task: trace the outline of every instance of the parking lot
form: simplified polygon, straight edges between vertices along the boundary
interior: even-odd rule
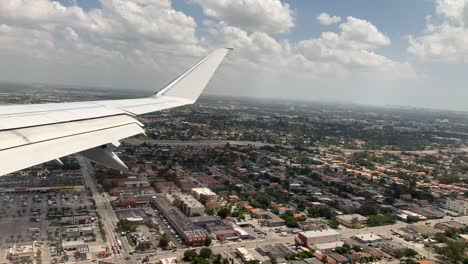
[[[47,240],[48,236],[47,231],[50,231],[52,225],[51,216],[69,215],[76,214],[83,214],[90,212],[92,203],[88,198],[85,191],[61,190],[44,193],[33,192],[29,193],[0,193],[0,247],[4,248],[14,243],[31,241],[32,240],[43,241]]]

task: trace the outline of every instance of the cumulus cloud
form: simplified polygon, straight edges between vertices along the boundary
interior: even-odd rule
[[[436,12],[442,22],[438,24],[434,24],[431,20],[428,20],[424,33],[419,36],[410,35],[408,39],[409,43],[408,51],[421,59],[426,60],[453,62],[468,62],[468,31],[466,27],[468,24],[466,20],[468,4],[468,0],[436,0]]]
[[[173,9],[169,0],[141,0],[135,1],[113,0],[101,0],[102,8],[85,11],[80,6],[64,6],[57,2],[51,2],[47,0],[24,1],[18,0],[0,1],[0,24],[9,27],[16,28],[15,32],[19,34],[28,30],[51,36],[50,42],[61,45],[52,49],[76,47],[75,42],[79,41],[79,35],[84,36],[88,45],[93,46],[95,50],[102,50],[105,56],[110,52],[116,54],[120,57],[128,57],[134,55],[136,50],[142,50],[147,53],[156,55],[159,51],[153,47],[157,47],[165,51],[178,47],[183,54],[201,55],[205,51],[195,33],[197,25],[193,18]],[[42,50],[42,46],[27,46],[33,50]],[[16,38],[27,40],[29,35],[23,35]]]
[[[236,56],[232,56],[236,65],[247,65],[257,71],[283,72],[287,71],[295,75],[306,75],[312,78],[320,78],[334,76],[349,76],[357,72],[364,73],[386,72],[385,78],[413,78],[417,75],[410,64],[396,62],[375,52],[378,48],[389,45],[391,42],[389,38],[368,21],[349,17],[339,26],[340,32],[323,32],[319,38],[303,40],[293,44],[288,41],[280,42],[264,32],[257,32],[249,33],[242,29],[221,23],[212,26],[211,33],[215,35],[217,39],[223,39],[225,45],[231,46],[236,49]]]
[[[341,17],[337,16],[330,16],[329,14],[325,13],[321,13],[317,18],[317,19],[321,25],[330,25],[338,23],[341,21]]]
[[[201,6],[205,15],[223,21],[231,26],[235,26],[252,32],[257,31],[265,32],[269,34],[282,33],[289,31],[294,25],[294,21],[293,12],[288,4],[284,3],[280,0],[264,0],[260,1],[252,0],[192,0]]]
[[[323,32],[318,37],[294,42],[288,39],[280,40],[276,35],[290,30],[294,25],[293,12],[288,5],[279,0],[254,1],[250,0],[193,0],[202,7],[209,20],[200,25],[190,16],[174,9],[170,0],[100,0],[100,8],[86,10],[74,4],[67,6],[47,0],[24,1],[20,0],[0,1],[0,55],[5,59],[0,64],[0,69],[8,69],[11,62],[28,64],[32,58],[46,72],[63,72],[64,79],[69,75],[75,76],[75,69],[82,70],[84,78],[75,77],[76,82],[89,79],[88,75],[96,75],[95,81],[106,77],[109,85],[116,83],[131,86],[136,83],[171,77],[209,51],[221,46],[229,46],[237,49],[226,63],[232,76],[241,73],[248,80],[261,80],[258,74],[264,74],[270,78],[281,76],[283,80],[294,80],[299,76],[304,79],[346,77],[358,74],[398,79],[414,76],[414,71],[408,63],[399,63],[378,53],[378,49],[391,44],[390,39],[370,22],[359,18],[349,17],[337,27],[337,32]],[[66,72],[68,65],[72,71]],[[336,21],[337,17],[328,17]]]

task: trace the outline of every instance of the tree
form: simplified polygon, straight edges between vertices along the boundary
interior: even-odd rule
[[[447,258],[456,263],[462,262],[464,260],[466,251],[467,250],[467,243],[461,239],[457,239],[459,240],[450,240],[446,241],[447,245],[442,252]]]
[[[168,235],[165,234],[161,236],[159,240],[159,245],[160,247],[165,248],[169,245],[170,239]]]
[[[223,219],[225,219],[230,213],[231,212],[229,208],[225,207],[221,209],[217,212],[217,215]]]
[[[270,263],[273,264],[278,264],[277,259],[274,257],[270,256]]]
[[[210,215],[210,216],[214,215],[214,210],[211,208],[206,208],[205,210],[205,214]]]
[[[328,221],[328,225],[333,229],[337,229],[338,228],[340,224],[336,219],[335,217],[334,219],[332,219]]]
[[[196,251],[194,250],[188,250],[184,252],[184,255],[183,260],[188,262],[189,261],[193,261],[197,256],[198,258],[198,255]]]
[[[194,264],[210,264],[210,262],[206,259],[198,256],[194,258],[193,263]]]
[[[212,250],[209,248],[202,248],[200,251],[199,256],[206,259],[210,259],[212,255]]]
[[[408,215],[406,221],[409,223],[414,223],[419,221],[421,219],[417,216]]]
[[[221,253],[220,255],[219,253],[215,255],[213,259],[212,264],[222,264],[222,258]]]
[[[207,246],[207,247],[211,245],[212,241],[211,237],[207,236],[205,240],[205,246]]]

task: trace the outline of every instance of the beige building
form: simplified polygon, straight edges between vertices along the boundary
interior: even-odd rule
[[[197,199],[190,195],[179,193],[173,195],[174,199],[174,205],[178,207],[185,215],[190,217],[193,216],[200,216],[204,215],[205,209],[204,205],[200,203]]]
[[[194,188],[191,190],[191,194],[197,199],[200,200],[203,196],[207,198],[208,201],[212,201],[216,199],[216,193],[215,193],[208,188]]]
[[[458,213],[462,215],[467,215],[468,211],[468,200],[464,199],[447,199],[446,204],[447,209]]]
[[[321,230],[316,230],[312,231],[300,232],[296,238],[296,241],[303,245],[309,246],[311,245],[322,244],[338,242],[340,241],[342,237],[341,233],[340,233],[333,229],[325,229]]]
[[[367,223],[368,218],[358,214],[348,214],[346,215],[340,215],[336,217],[336,220],[341,224],[349,228],[360,228],[363,224]]]
[[[31,242],[33,243],[28,243],[16,244],[12,246],[12,247],[8,249],[7,258],[11,261],[18,261],[22,260],[24,261],[27,259],[31,261],[34,259],[36,251],[36,246],[35,242]]]

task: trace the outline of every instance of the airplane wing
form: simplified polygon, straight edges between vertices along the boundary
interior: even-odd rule
[[[111,144],[118,146],[121,139],[144,133],[143,126],[135,117],[139,115],[194,103],[198,98],[203,90],[230,49],[220,49],[215,51],[149,98],[84,102],[0,106],[0,176],[76,153],[84,157],[107,166],[121,170],[126,171],[127,167],[107,146]]]

